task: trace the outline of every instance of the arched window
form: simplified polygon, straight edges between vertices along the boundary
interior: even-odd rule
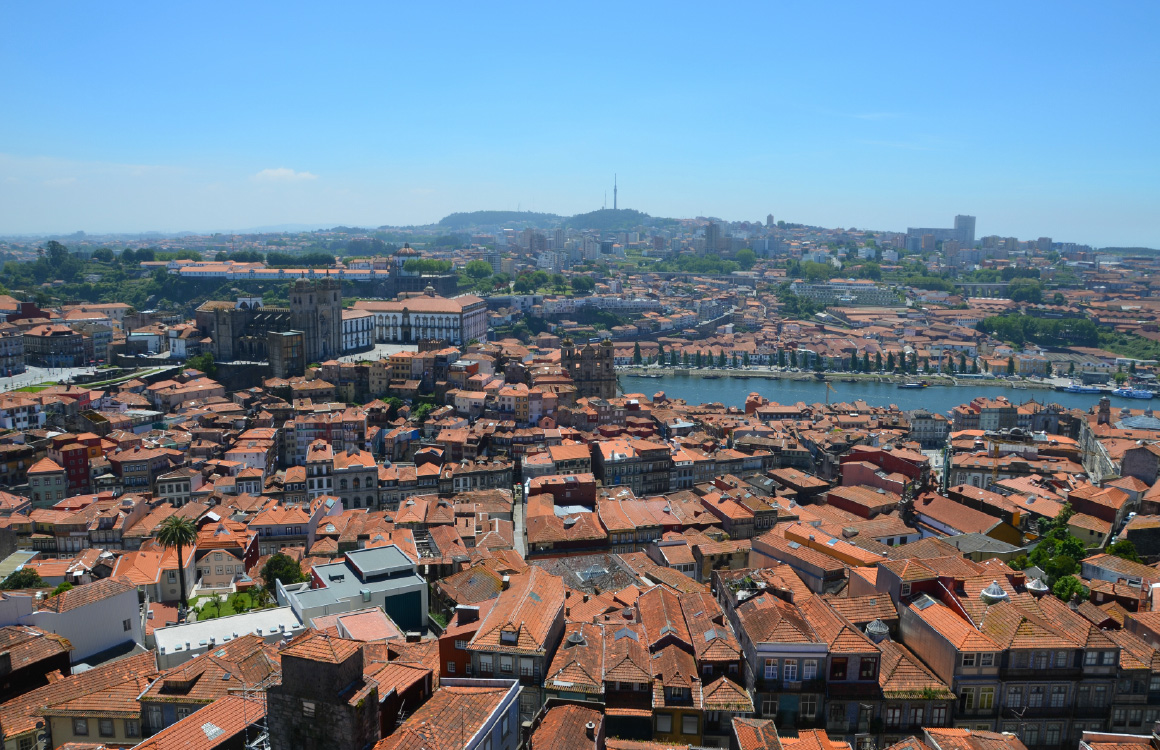
[[[347,488],[347,481],[345,478],[340,480],[340,487],[339,485],[340,490],[346,490]]]

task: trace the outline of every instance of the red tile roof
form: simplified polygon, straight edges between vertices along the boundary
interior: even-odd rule
[[[381,740],[375,745],[374,750],[462,750],[480,729],[507,694],[507,689],[500,687],[476,687],[442,686],[434,693],[431,698],[389,736]]]

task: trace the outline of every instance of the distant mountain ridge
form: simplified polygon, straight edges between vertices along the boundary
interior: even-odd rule
[[[439,221],[437,225],[453,229],[499,225],[531,225],[542,228],[564,226],[579,229],[591,229],[605,231],[631,228],[643,225],[664,226],[676,224],[676,219],[654,217],[634,209],[600,209],[595,211],[568,217],[547,213],[508,211],[481,211],[453,213]]]

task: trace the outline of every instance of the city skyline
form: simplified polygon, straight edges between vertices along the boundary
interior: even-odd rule
[[[981,6],[967,19],[950,7],[893,13],[846,4],[826,10],[750,7],[711,17],[644,6],[572,15],[565,9],[464,9],[436,17],[422,8],[274,11],[256,5],[222,15],[163,7],[117,16],[82,7],[60,17],[52,8],[5,6],[0,17],[13,34],[0,56],[6,83],[0,101],[13,114],[0,123],[0,234],[217,231],[289,224],[380,226],[430,223],[453,211],[524,209],[568,215],[598,209],[615,173],[625,185],[625,204],[655,216],[757,220],[769,213],[801,224],[889,229],[937,225],[959,212],[984,218],[977,236],[1050,237],[1097,246],[1160,246],[1158,151],[1151,131],[1158,104],[1137,94],[1160,66],[1147,35],[1159,12],[1152,6],[1128,6],[1113,18],[1078,4],[1062,4],[1046,15],[1031,7]],[[730,39],[729,55],[694,55],[695,42]],[[508,54],[513,39],[528,39],[527,49]],[[557,55],[541,52],[548,29]],[[53,29],[52,54],[45,54],[45,29]],[[824,23],[826,35],[805,33]]]

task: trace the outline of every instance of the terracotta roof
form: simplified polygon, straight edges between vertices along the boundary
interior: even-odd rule
[[[10,662],[10,670],[15,671],[36,663],[70,652],[73,648],[69,641],[63,637],[31,626],[17,626],[0,627],[0,653],[8,653]]]
[[[339,664],[345,661],[361,649],[361,642],[336,637],[324,634],[316,630],[311,630],[298,637],[286,648],[281,652],[282,656],[289,656],[297,658],[334,664]]]
[[[977,630],[946,606],[927,597],[922,597],[907,605],[921,619],[960,651],[991,652],[1001,651],[1002,647],[995,641]]]
[[[13,699],[0,706],[0,726],[4,740],[35,730],[45,713],[56,715],[139,717],[141,711],[136,698],[157,672],[153,652],[145,652],[99,666],[87,671],[61,679]]]
[[[544,686],[563,688],[570,692],[603,693],[604,669],[604,650],[605,642],[603,626],[589,623],[568,623],[565,627],[561,642],[546,672]]]
[[[238,695],[231,695],[220,699],[168,727],[137,745],[135,750],[209,750],[227,742],[246,728],[262,720],[266,713],[266,703],[264,693],[255,697],[245,697]]]
[[[751,697],[746,690],[726,677],[721,677],[703,688],[703,705],[706,710],[719,711],[731,711],[737,713],[753,713],[754,705]]]
[[[61,613],[66,612],[98,602],[108,598],[114,597],[136,588],[135,583],[123,578],[107,578],[73,588],[51,597],[41,602],[39,609]]]
[[[736,717],[732,719],[733,732],[740,750],[782,750],[782,745],[777,733],[777,729],[773,720]]]
[[[562,616],[565,597],[563,579],[533,566],[526,572],[510,578],[508,590],[502,592],[469,645],[469,650],[520,653],[543,653],[548,649],[547,637],[556,619]]]
[[[596,750],[597,746],[596,740],[602,733],[603,716],[600,711],[575,705],[561,705],[548,709],[530,739],[530,750]],[[592,739],[587,736],[586,725],[590,723],[595,725]]]
[[[508,689],[501,687],[476,687],[442,686],[413,714],[389,736],[381,740],[375,745],[374,750],[462,750],[506,696]]]
[[[1026,750],[1026,746],[1013,734],[1006,734],[987,731],[943,728],[924,728],[924,730],[940,750]]]
[[[275,648],[266,645],[261,636],[249,634],[233,640],[162,673],[142,696],[142,700],[161,702],[190,703],[210,703],[242,688],[253,688],[277,679],[280,674],[280,661]]]
[[[932,672],[911,652],[902,645],[888,639],[877,644],[882,654],[878,679],[884,695],[887,699],[921,698],[926,699],[939,698],[952,699],[954,696],[947,685]]]

